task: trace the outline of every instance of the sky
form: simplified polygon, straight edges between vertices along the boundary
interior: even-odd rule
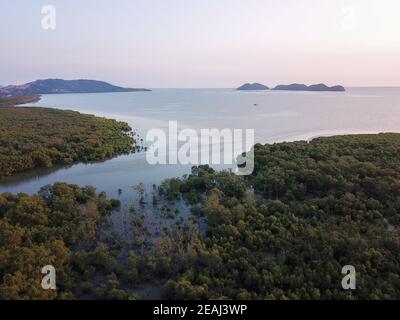
[[[0,85],[24,83],[38,79],[51,78],[77,79],[81,78],[103,80],[119,85],[134,87],[228,88],[238,86],[246,82],[260,82],[270,86],[297,82],[308,84],[324,82],[331,85],[340,84],[347,86],[400,86],[400,0],[116,0],[1,0],[0,5]],[[42,19],[46,16],[41,12],[43,5],[53,5],[56,13],[56,28],[52,30],[43,30]]]

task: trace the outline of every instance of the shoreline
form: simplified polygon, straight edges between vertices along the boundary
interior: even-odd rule
[[[41,99],[41,95],[30,95],[28,96],[19,96],[1,97],[0,95],[0,108],[4,108],[13,107],[19,106],[32,103],[36,103],[40,101]]]
[[[141,137],[145,137],[148,129],[155,128],[165,128],[168,123],[166,119],[170,114],[183,121],[187,120],[188,111],[184,108],[187,97],[187,93],[182,97],[174,94],[158,96],[159,92],[154,90],[155,98],[136,99],[137,95],[133,96],[121,93],[121,108],[108,107],[120,103],[119,95],[108,94],[106,100],[94,98],[95,94],[80,94],[76,97],[72,94],[68,94],[71,98],[65,99],[63,94],[42,95],[35,105],[20,105],[17,107],[41,107],[50,109],[69,110],[104,118],[127,122]],[[87,162],[84,169],[80,166],[82,162],[74,162],[72,167],[62,167],[55,172],[64,171],[63,175],[52,172],[45,175],[36,174],[35,168],[27,180],[18,174],[13,175],[11,179],[15,177],[15,182],[8,184],[0,180],[0,187],[7,188],[7,184],[11,189],[18,191],[16,184],[23,189],[33,190],[40,182],[47,182],[59,177],[60,181],[76,180],[80,184],[96,184],[106,189],[110,189],[121,182],[126,184],[128,179],[134,183],[141,181],[145,183],[154,181],[156,183],[162,178],[180,176],[183,167],[163,166],[154,167],[147,164],[144,154],[135,153],[133,157],[118,156],[98,162]],[[386,124],[367,126],[356,122],[352,128],[349,122],[344,125],[340,123],[335,128],[331,128],[322,122],[320,125],[310,122],[310,126],[282,125],[282,128],[276,127],[264,131],[256,121],[257,112],[250,111],[249,115],[254,118],[256,135],[255,142],[263,145],[290,142],[304,141],[309,143],[318,138],[355,135],[372,135],[382,133],[394,133],[399,132],[394,125]],[[272,124],[276,122],[287,122],[291,124],[298,120],[291,117],[265,118]],[[201,118],[200,124],[205,128],[213,126],[213,118],[203,120],[204,114],[196,112],[197,108],[193,112]],[[265,100],[261,112],[276,113],[277,111],[271,107],[273,101]],[[225,122],[227,127],[234,127],[238,125],[234,117],[228,117]],[[212,94],[211,99],[220,98],[227,99],[224,91],[219,94]],[[327,108],[322,106],[319,112],[322,116],[331,111]],[[193,126],[193,120],[186,123],[182,122],[184,128]],[[204,96],[197,91],[193,94],[193,99]],[[376,92],[366,92],[361,97],[369,97]],[[258,97],[251,95],[246,101],[251,102]],[[302,115],[304,117],[315,114],[309,112]],[[222,111],[225,111],[224,104],[217,100],[221,105]],[[104,178],[105,187],[98,182]],[[172,102],[179,107],[168,107]],[[335,105],[343,100],[334,100]],[[354,113],[359,109],[348,109]],[[96,102],[100,103],[96,111]],[[149,105],[150,112],[146,112]],[[167,115],[163,114],[165,108]],[[84,103],[80,104],[80,98]],[[78,175],[84,175],[80,179]],[[298,118],[303,121],[309,120]],[[246,124],[251,125],[252,121]]]

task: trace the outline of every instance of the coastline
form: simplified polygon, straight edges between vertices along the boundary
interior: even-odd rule
[[[54,94],[41,96],[40,102],[32,105],[23,105],[18,107],[41,107],[64,110],[72,110],[82,113],[127,122],[142,138],[146,136],[147,130],[155,128],[165,129],[168,125],[168,118],[178,120],[182,127],[193,128],[213,128],[216,122],[222,122],[225,128],[240,128],[241,123],[245,126],[254,122],[256,136],[254,143],[273,144],[282,142],[311,141],[317,138],[361,134],[376,134],[384,132],[398,132],[396,118],[392,117],[386,122],[373,120],[379,125],[364,125],[369,120],[359,116],[359,111],[365,109],[366,98],[372,97],[371,104],[378,104],[383,94],[393,98],[392,91],[372,89],[351,90],[337,98],[330,94],[312,95],[291,92],[272,95],[249,94],[237,96],[229,94],[231,90],[223,89],[209,91],[188,89],[180,90],[155,90],[149,95],[124,93],[118,94],[111,93],[93,94]],[[2,192],[8,188],[14,192],[24,191],[30,193],[36,192],[42,185],[60,181],[84,185],[93,183],[100,189],[112,194],[121,186],[128,189],[133,185],[142,182],[147,185],[160,183],[163,179],[180,176],[190,171],[190,166],[148,165],[145,154],[141,152],[126,156],[122,155],[104,161],[84,163],[74,162],[73,167],[67,166],[55,171],[34,171],[25,179],[19,174],[9,179],[4,184],[0,183]],[[350,121],[344,122],[331,120],[338,105],[338,110],[347,117],[348,112],[356,115],[358,122]],[[384,113],[397,112],[390,105],[385,107],[375,108],[377,116]],[[212,110],[209,106],[215,104],[221,106],[210,116]],[[287,106],[286,101],[290,103],[298,102],[295,107]],[[204,108],[199,108],[196,101],[200,101]],[[259,106],[255,108],[251,102],[258,102]],[[238,107],[228,104],[237,101]],[[315,109],[319,101],[323,103],[319,108]],[[315,122],[322,117],[326,122]],[[278,106],[273,105],[275,101],[281,102]],[[315,105],[305,105],[304,101]],[[193,115],[193,120],[187,116]],[[190,108],[193,102],[194,108]],[[247,104],[247,108],[241,107]],[[197,127],[192,124],[198,123]]]
[[[36,103],[40,101],[41,99],[41,95],[30,95],[28,96],[18,96],[4,97],[0,97],[0,108],[14,107],[32,103]]]

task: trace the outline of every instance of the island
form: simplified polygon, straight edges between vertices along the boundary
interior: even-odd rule
[[[247,83],[237,88],[236,90],[241,91],[248,91],[267,90],[270,88],[262,84],[258,83]]]
[[[285,85],[280,85],[276,86],[273,90],[277,90],[296,91],[327,91],[344,92],[345,90],[344,86],[338,85],[330,87],[324,84],[316,84],[308,86],[304,84],[300,84],[294,83],[295,84]]]
[[[115,92],[127,92],[150,91],[152,90],[141,88],[126,88],[113,85],[103,81],[91,80],[84,79],[76,80],[50,79],[46,79],[44,80],[38,80],[21,85],[11,85],[0,88],[0,97],[15,96],[26,96],[42,94],[72,93],[92,93]]]

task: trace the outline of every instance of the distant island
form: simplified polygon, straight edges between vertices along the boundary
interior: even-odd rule
[[[236,90],[242,91],[259,90],[267,90],[270,88],[262,84],[258,83],[247,83],[237,88]]]
[[[295,83],[288,85],[279,85],[272,89],[273,90],[299,91],[321,91],[319,92],[325,91],[344,92],[345,90],[344,86],[338,85],[330,87],[322,83],[308,86],[304,84],[299,84]],[[239,91],[244,91],[269,90],[269,87],[259,83],[247,83],[235,89]]]
[[[344,86],[338,85],[330,87],[324,84],[317,84],[308,86],[304,84],[298,84],[294,83],[296,84],[284,85],[280,85],[276,86],[273,90],[277,90],[298,91],[327,91],[344,92],[345,90]]]
[[[84,79],[76,80],[50,79],[46,79],[44,80],[38,80],[21,85],[11,85],[0,88],[0,96],[25,96],[43,94],[72,93],[91,93],[114,92],[127,92],[148,91],[152,90],[141,88],[125,88],[112,85],[106,82],[94,80],[88,80]]]

